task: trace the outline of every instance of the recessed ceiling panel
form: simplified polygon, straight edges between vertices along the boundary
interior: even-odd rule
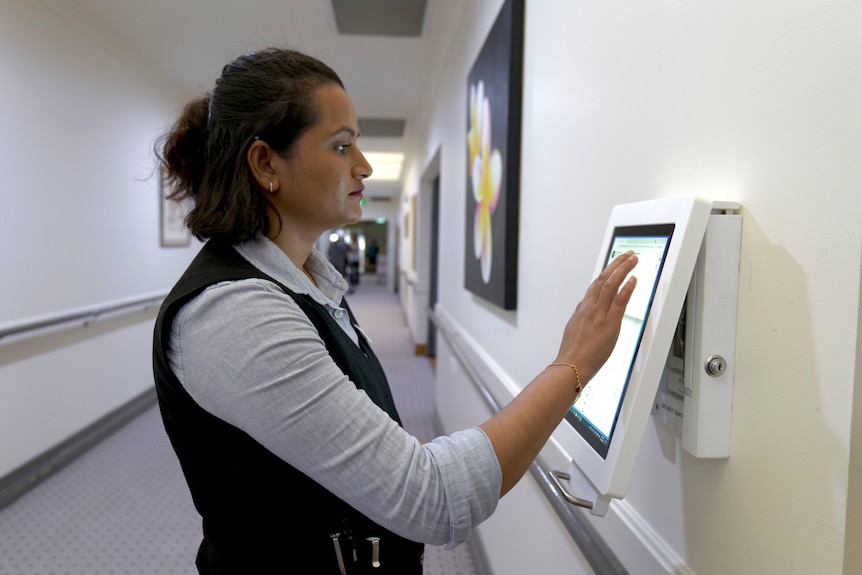
[[[332,0],[337,28],[340,34],[353,35],[392,36],[418,37],[422,35],[426,4],[426,0]]]
[[[404,136],[405,124],[405,120],[401,119],[385,119],[359,118],[358,122],[360,134],[364,137],[387,138],[400,138]]]

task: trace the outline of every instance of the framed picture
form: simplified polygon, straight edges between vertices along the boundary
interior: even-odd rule
[[[522,83],[524,24],[524,0],[506,0],[503,5],[468,75],[467,173],[465,255],[465,288],[480,297],[506,310],[515,310],[517,301],[518,209],[519,201]]]
[[[416,217],[417,219],[417,195],[413,195],[410,202],[411,208],[410,212],[409,227],[411,231],[410,241],[411,255],[411,264],[409,269],[414,270],[416,269],[417,257],[417,239],[418,231]]]
[[[165,247],[181,247],[190,245],[191,239],[191,234],[184,221],[187,213],[186,204],[177,202],[168,198],[171,191],[163,170],[160,173],[160,246]]]

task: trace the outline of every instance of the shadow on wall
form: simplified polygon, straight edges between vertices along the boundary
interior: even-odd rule
[[[846,452],[820,408],[825,404],[820,383],[830,380],[827,367],[817,365],[810,313],[811,305],[804,271],[785,249],[769,242],[768,233],[759,226],[756,218],[743,207],[743,225],[733,407],[730,459],[698,459],[680,450],[681,458],[682,508],[685,538],[689,545],[683,556],[698,557],[704,564],[690,565],[696,572],[709,573],[717,569],[733,570],[735,561],[745,561],[736,572],[752,565],[768,565],[777,572],[798,572],[801,551],[809,541],[804,529],[791,528],[816,521],[819,531],[843,524],[843,493],[832,493],[832,486],[844,485]],[[835,552],[843,548],[843,534],[837,532],[819,537],[819,541],[835,541]],[[834,556],[832,549],[821,549],[822,557]],[[809,558],[813,565],[817,564],[816,556]]]

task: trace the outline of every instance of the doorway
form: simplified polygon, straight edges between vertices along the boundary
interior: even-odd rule
[[[436,358],[436,327],[433,319],[433,315],[438,296],[438,263],[439,251],[438,247],[439,225],[439,186],[440,178],[438,173],[434,178],[431,184],[431,226],[429,283],[429,297],[428,301],[429,313],[427,333],[427,355],[432,359],[432,363]]]

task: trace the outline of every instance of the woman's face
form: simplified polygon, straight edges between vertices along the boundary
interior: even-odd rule
[[[276,173],[280,185],[273,200],[284,220],[284,229],[301,233],[312,241],[325,231],[359,221],[362,215],[361,202],[364,189],[363,179],[371,175],[372,169],[356,144],[358,136],[358,124],[353,104],[344,89],[334,84],[318,88],[314,97],[318,120],[299,136],[287,156],[276,161]]]

